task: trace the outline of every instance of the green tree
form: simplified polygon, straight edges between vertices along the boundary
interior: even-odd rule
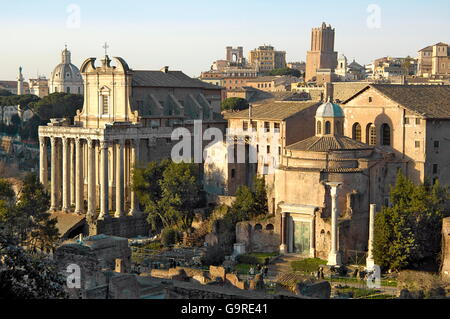
[[[202,203],[201,192],[197,168],[195,164],[187,163],[176,163],[169,160],[165,160],[160,162],[150,162],[146,168],[135,168],[133,174],[133,187],[140,201],[148,215],[147,220],[151,226],[153,231],[158,232],[164,228],[177,227],[181,230],[189,229],[194,215],[192,211]]]
[[[30,107],[35,114],[37,114],[42,121],[47,122],[52,118],[71,118],[76,115],[76,111],[82,108],[83,104],[83,95],[64,93],[53,93],[38,101],[30,104]]]
[[[448,197],[447,189],[440,186],[438,182],[433,185],[427,183],[416,185],[399,171],[395,187],[391,187],[390,200],[392,205],[388,207],[383,207],[381,212],[376,215],[375,222],[374,251],[375,262],[381,266],[393,270],[399,270],[407,267],[414,263],[419,263],[431,258],[436,261],[440,251],[442,218],[446,216],[445,209],[445,202]]]
[[[254,188],[255,206],[256,214],[261,215],[259,214],[264,214],[268,213],[267,191],[267,189],[264,177],[260,177],[256,176],[254,182]]]
[[[46,123],[45,121],[41,121],[39,117],[35,115],[25,122],[23,122],[19,132],[20,136],[22,140],[25,140],[29,138],[36,141],[38,140],[38,127],[41,125],[45,125]]]
[[[288,75],[296,77],[301,77],[302,75],[302,74],[299,70],[295,69],[291,69],[286,67],[287,68],[283,68],[275,69],[269,72],[268,75],[275,76],[279,76]]]
[[[42,210],[48,208],[48,199],[43,193],[43,188],[32,175],[28,175],[25,179],[19,202],[16,204],[15,194],[10,183],[5,180],[0,180],[0,299],[39,299],[62,298],[66,297],[63,286],[65,280],[59,273],[54,262],[50,260],[43,254],[33,253],[34,246],[30,246],[28,238],[39,235],[43,225],[48,230],[50,224],[48,218],[44,218]],[[51,228],[52,232],[44,234],[44,240],[55,230]],[[26,228],[31,232],[27,236],[23,236]],[[21,245],[29,245],[26,251]]]
[[[7,198],[0,206],[0,218],[3,223],[5,232],[10,236],[18,239],[20,245],[32,249],[38,248],[42,250],[51,250],[59,236],[56,226],[56,219],[51,219],[51,215],[48,211],[49,207],[49,196],[35,174],[30,173],[25,176],[22,188],[18,196],[18,201],[13,205],[8,205],[7,201],[11,202],[12,198],[11,194],[7,186],[3,186]],[[3,181],[2,184],[7,182]]]
[[[264,177],[255,177],[254,190],[253,190],[247,186],[240,186],[236,192],[236,199],[231,208],[232,212],[237,217],[237,222],[245,220],[249,220],[258,216],[263,215],[268,213],[267,196],[267,192]]]
[[[65,298],[66,296],[64,289],[65,280],[58,271],[55,263],[42,255],[32,254],[19,246],[16,239],[5,234],[3,226],[0,229],[0,299],[46,299]]]
[[[5,96],[10,96],[13,94],[9,91],[4,89],[0,89],[0,97]]]
[[[246,99],[239,98],[235,97],[231,97],[224,100],[221,105],[221,109],[224,111],[225,110],[242,110],[247,109],[249,108],[249,104]]]

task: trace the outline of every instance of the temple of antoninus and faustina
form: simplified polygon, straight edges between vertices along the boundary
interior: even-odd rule
[[[146,234],[145,227],[137,227],[134,220],[142,222],[145,218],[140,210],[138,200],[132,189],[132,171],[135,166],[170,157],[172,147],[178,141],[172,141],[171,136],[173,129],[181,126],[193,130],[193,120],[201,120],[204,127],[217,127],[224,131],[226,124],[220,114],[221,88],[189,77],[180,71],[169,71],[168,66],[159,71],[139,71],[130,69],[122,58],[113,58],[112,62],[107,55],[101,61],[101,65],[95,66],[95,58],[89,58],[80,66],[84,81],[84,102],[83,109],[77,111],[75,118],[52,119],[48,125],[39,127],[40,153],[40,180],[47,188],[51,196],[51,211],[59,216],[65,213],[84,217],[89,227],[89,234],[102,233],[129,237]]]

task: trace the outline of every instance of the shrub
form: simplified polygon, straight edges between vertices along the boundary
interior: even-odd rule
[[[328,262],[327,261],[317,258],[307,258],[307,259],[292,261],[291,263],[291,267],[293,271],[300,271],[308,273],[314,272],[318,270],[320,265],[324,265]]]
[[[221,106],[222,110],[241,110],[248,109],[249,107],[247,100],[240,98],[234,97],[230,97],[232,98],[228,98],[223,101]]]
[[[225,259],[225,255],[224,251],[220,246],[216,245],[211,247],[207,249],[206,254],[203,256],[201,260],[203,265],[212,265],[217,266],[222,264]]]
[[[164,228],[161,234],[161,242],[164,247],[169,247],[174,245],[180,241],[181,239],[181,233],[177,230],[174,228]]]
[[[237,262],[241,264],[247,264],[256,265],[260,263],[259,259],[255,256],[250,255],[246,254],[242,255],[237,256]]]
[[[441,236],[442,218],[446,216],[445,208],[445,201],[448,197],[447,189],[440,186],[438,182],[431,186],[427,183],[416,185],[409,179],[399,172],[395,186],[391,188],[390,197],[392,206],[383,208],[375,217],[375,232],[373,244],[375,262],[382,267],[397,271],[431,259],[436,263],[441,247]]]

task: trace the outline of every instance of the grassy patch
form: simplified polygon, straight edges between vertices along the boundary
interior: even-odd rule
[[[248,274],[251,267],[255,265],[245,264],[238,264],[234,266],[235,270],[239,273],[237,274]]]
[[[265,263],[265,259],[274,257],[278,255],[278,253],[248,253],[250,254],[239,255],[237,258],[238,262],[242,264],[258,265],[259,264],[263,265]]]
[[[382,279],[381,282],[381,286],[390,287],[397,287],[398,284],[396,279]]]
[[[320,265],[322,265],[326,264],[326,261],[318,258],[307,258],[307,259],[292,261],[291,263],[291,267],[293,271],[299,271],[303,272],[308,273],[314,272],[318,270]]]
[[[146,257],[147,256],[151,255],[155,255],[159,253],[165,249],[159,240],[158,240],[151,242],[139,247],[135,247],[132,251],[132,255],[131,257],[133,262],[138,263],[143,263]]]
[[[360,284],[365,282],[365,280],[351,277],[332,277],[334,278],[326,279],[328,281],[336,283],[336,282],[341,283],[355,283]],[[397,287],[397,281],[394,279],[382,279],[381,282],[381,286],[386,287]]]

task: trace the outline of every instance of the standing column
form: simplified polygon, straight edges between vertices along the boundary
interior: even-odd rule
[[[88,139],[88,196],[88,208],[87,213],[88,217],[92,219],[95,217],[96,205],[95,201],[96,197],[95,172],[95,145],[93,139]]]
[[[283,212],[281,214],[281,239],[280,252],[283,253],[287,253],[286,236],[286,214],[287,213]]]
[[[370,207],[369,226],[369,234],[368,251],[368,255],[366,261],[366,268],[368,269],[372,269],[375,265],[373,257],[373,250],[374,230],[374,226],[376,210],[376,205],[371,203]]]
[[[45,137],[39,137],[40,147],[40,181],[44,186],[44,188],[46,188],[48,183],[48,171],[47,154],[47,150],[46,141]]]
[[[64,136],[62,139],[62,180],[62,211],[66,213],[70,211],[70,183],[69,160],[69,150],[68,139]]]
[[[124,140],[118,140],[117,147],[116,173],[116,209],[115,216],[116,218],[123,217],[124,215],[123,201],[124,197]]]
[[[75,153],[76,151],[75,158],[75,166],[76,170],[75,177],[76,198],[75,203],[75,213],[81,215],[83,212],[84,185],[83,170],[83,165],[82,146],[80,138],[75,138]]]
[[[56,211],[57,209],[57,183],[56,178],[57,180],[57,157],[56,142],[57,142],[55,137],[51,137],[50,139],[51,143],[51,189],[50,193],[51,197],[51,204],[50,211]]]
[[[101,180],[100,185],[101,183],[100,198],[100,212],[99,219],[105,219],[109,218],[109,203],[108,194],[109,190],[108,183],[108,142],[102,140],[100,144],[101,154]]]
[[[130,195],[131,207],[129,213],[130,216],[136,216],[140,215],[139,205],[139,201],[137,196],[134,190],[133,189],[132,180],[133,172],[137,165],[138,165],[139,159],[139,139],[135,139],[132,144],[133,144],[131,148],[131,158],[132,166],[130,178],[131,184],[130,182],[131,191]]]
[[[310,256],[311,258],[315,258],[315,220],[316,212],[313,213],[315,214],[313,214],[310,226]]]
[[[70,170],[70,205],[75,205],[76,183],[76,174],[75,169],[76,171],[75,154],[75,143],[74,139],[71,139],[70,142],[69,162]]]
[[[338,188],[342,183],[331,182],[326,184],[331,187],[331,194],[332,204],[331,211],[332,209],[331,224],[331,247],[330,252],[328,258],[328,265],[341,265],[341,257],[339,252],[337,248],[337,244],[338,222],[337,197],[337,192]]]

